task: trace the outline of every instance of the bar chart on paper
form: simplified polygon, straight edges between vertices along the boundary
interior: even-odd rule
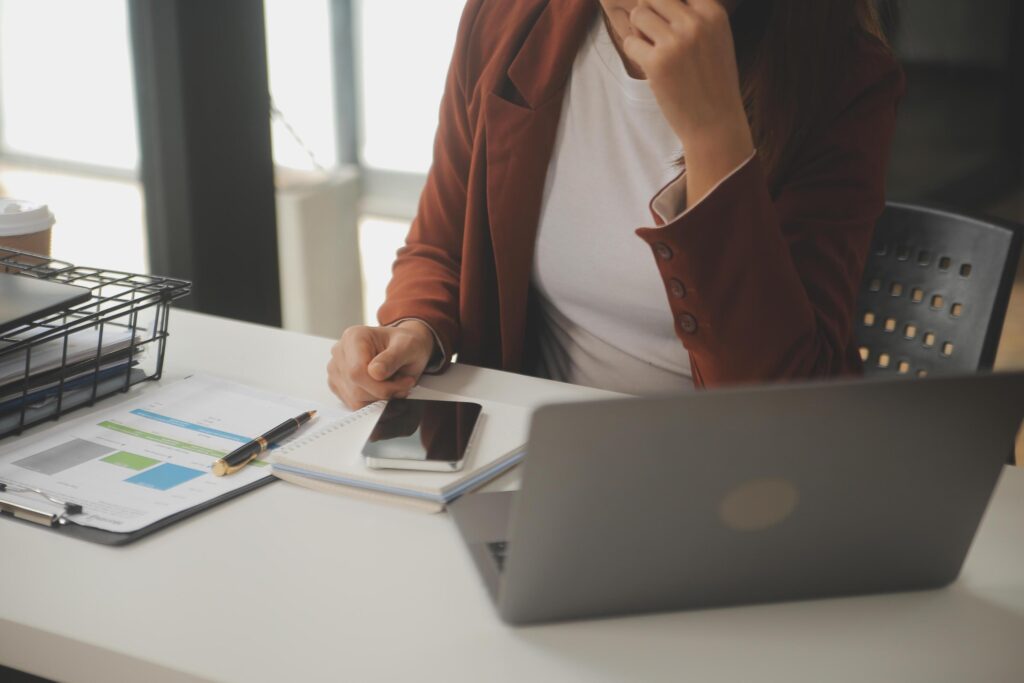
[[[307,401],[266,392],[216,378],[194,376],[160,389],[99,416],[89,416],[49,430],[44,436],[25,445],[15,442],[0,451],[0,480],[13,488],[35,488],[59,500],[80,504],[84,511],[74,519],[78,523],[109,531],[126,532],[138,530],[160,519],[271,476],[267,463],[259,459],[231,477],[213,477],[210,467],[217,459],[289,418],[310,409],[324,409]],[[343,409],[325,409],[330,416]]]
[[[169,463],[164,463],[125,480],[125,482],[147,487],[161,491],[165,491],[196,478],[205,475],[204,471]]]

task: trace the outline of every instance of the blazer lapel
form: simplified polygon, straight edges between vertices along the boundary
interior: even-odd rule
[[[597,4],[594,0],[551,0],[539,15],[507,71],[507,80],[494,91],[485,95],[484,112],[486,151],[486,174],[487,210],[494,253],[500,311],[503,368],[519,368],[521,364],[529,287],[537,229],[546,175],[558,126],[565,87],[576,55],[594,20]]]

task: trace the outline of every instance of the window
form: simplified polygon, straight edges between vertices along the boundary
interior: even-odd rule
[[[284,0],[265,0],[268,79],[274,107],[272,117],[273,154],[276,165],[299,169],[332,168],[337,164],[337,140],[330,27],[331,22],[329,0],[306,0],[299,2]]]
[[[130,272],[148,272],[143,193],[140,183],[131,180],[113,179],[48,170],[37,170],[27,166],[5,164],[0,164],[0,195],[42,201],[49,205],[56,219],[52,234],[52,253],[54,257],[78,265]]]
[[[432,160],[432,144],[437,122],[437,114],[464,0],[363,0],[357,3],[356,34],[359,73],[362,146],[361,161],[368,167],[415,173],[426,173]]]
[[[391,275],[391,266],[398,248],[402,246],[409,227],[409,221],[391,219],[365,215],[359,222],[360,255],[362,266],[363,308],[366,324],[377,325],[376,312],[385,301],[385,291]]]
[[[0,0],[0,79],[3,152],[8,155],[19,154],[134,171],[138,163],[133,77],[125,1],[111,0],[84,3],[77,0]]]
[[[366,176],[364,200],[370,211],[379,211],[390,218],[366,214],[360,222],[360,244],[363,269],[364,309],[368,324],[376,324],[376,311],[382,303],[396,249],[402,244],[414,211],[423,175],[430,167],[439,107],[464,0],[358,0],[355,6],[355,37],[360,125],[360,160]]]
[[[127,7],[123,0],[101,0],[85,3],[74,0],[0,0],[0,194],[49,204],[57,220],[53,233],[52,255],[82,265],[146,273],[147,269],[142,189],[136,177],[139,155]]]

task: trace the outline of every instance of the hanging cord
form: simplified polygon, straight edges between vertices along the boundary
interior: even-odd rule
[[[314,153],[298,134],[292,125],[288,122],[283,113],[275,104],[272,97],[269,97],[271,120],[280,122],[284,127],[287,132],[306,154],[315,168],[320,171],[325,172],[328,171],[323,165],[319,163]]]

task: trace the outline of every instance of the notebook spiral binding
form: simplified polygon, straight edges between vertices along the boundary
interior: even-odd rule
[[[357,422],[368,416],[381,413],[387,401],[377,401],[347,415],[334,419],[323,426],[288,442],[275,450],[275,454],[286,454],[312,443],[320,438]]]

